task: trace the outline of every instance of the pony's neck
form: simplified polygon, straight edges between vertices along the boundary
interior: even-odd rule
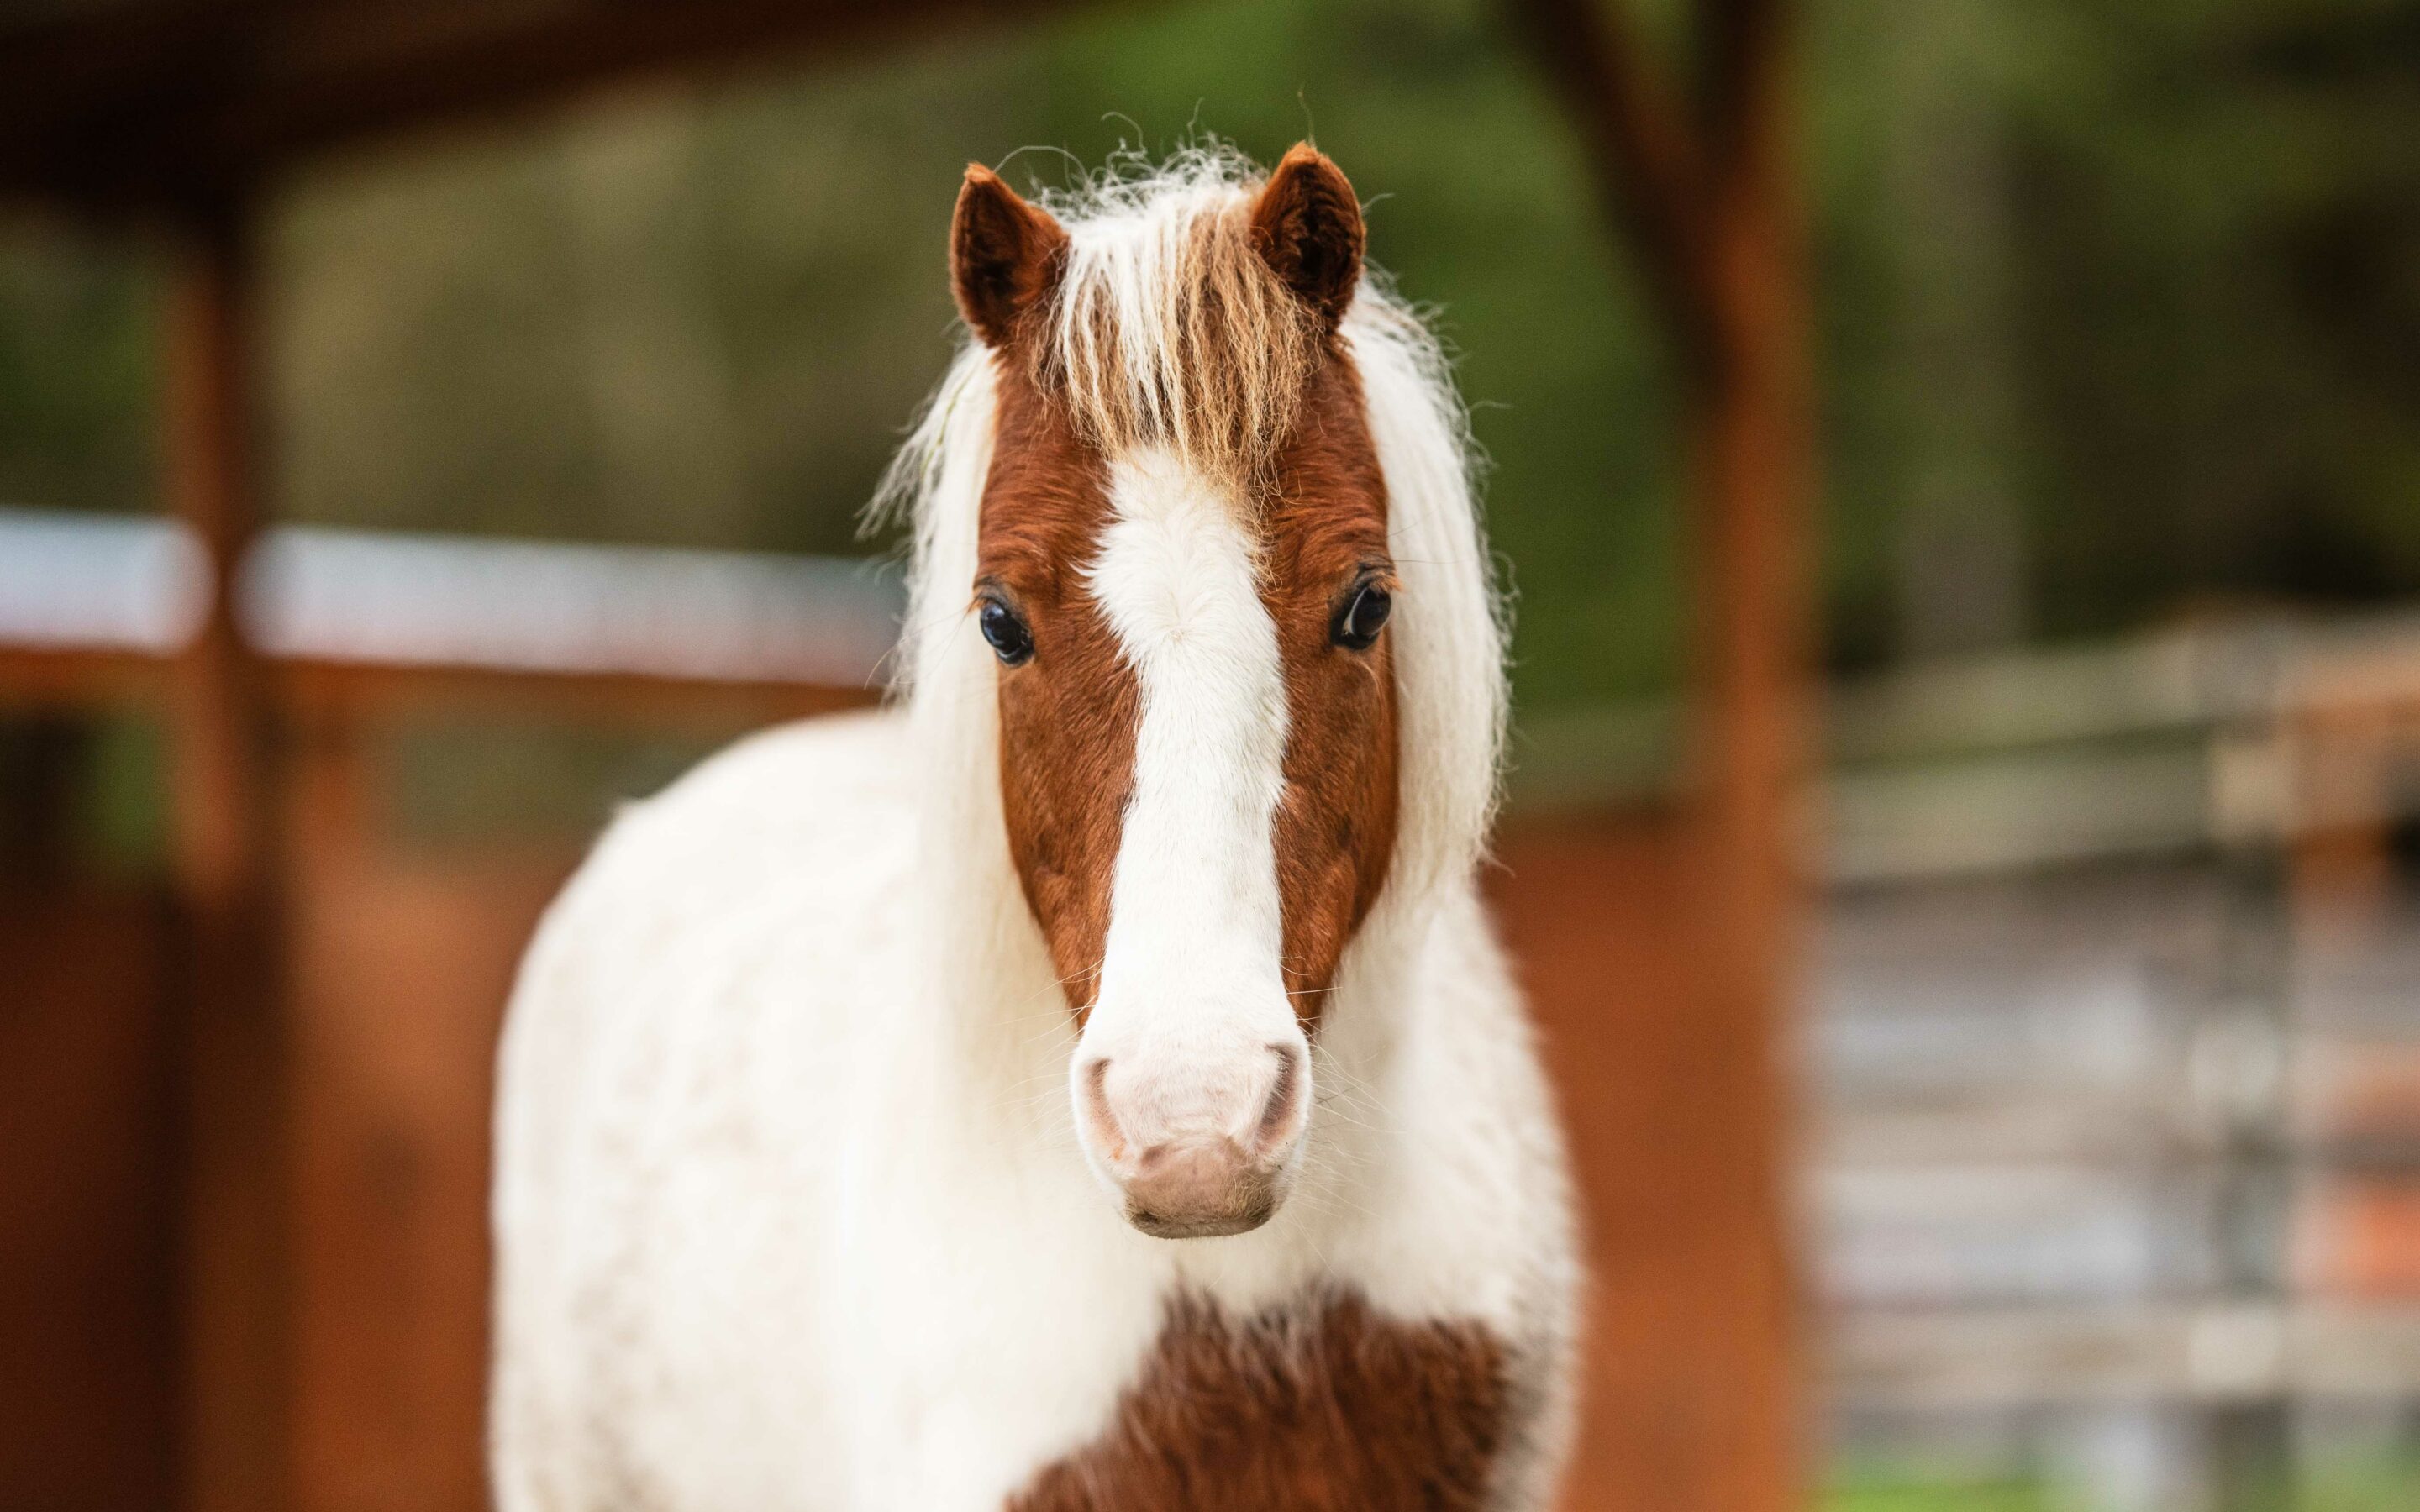
[[[907,1072],[952,1113],[996,1121],[995,1134],[1028,1126],[1055,1132],[1066,1126],[1065,1075],[1078,1032],[1040,931],[1032,918],[1009,854],[999,785],[996,702],[986,680],[945,664],[940,672],[917,688],[908,711],[921,761],[920,874],[928,879],[920,934],[919,983],[896,1037],[913,1066]]]

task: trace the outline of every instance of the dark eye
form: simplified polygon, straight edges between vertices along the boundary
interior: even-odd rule
[[[985,598],[979,609],[979,623],[982,633],[1002,663],[1012,667],[1021,665],[1032,656],[1033,645],[1030,630],[1016,611],[1004,602],[996,598]]]
[[[1331,629],[1331,638],[1336,644],[1354,650],[1366,650],[1373,644],[1388,619],[1391,609],[1391,594],[1382,584],[1373,581],[1360,585],[1339,613]]]

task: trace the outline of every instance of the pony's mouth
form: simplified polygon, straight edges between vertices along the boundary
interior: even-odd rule
[[[1142,1233],[1158,1239],[1178,1240],[1226,1237],[1249,1232],[1264,1225],[1274,1214],[1278,1206],[1275,1191],[1264,1191],[1258,1199],[1240,1211],[1231,1213],[1190,1216],[1179,1218],[1163,1216],[1130,1201],[1125,1211],[1128,1222]]]

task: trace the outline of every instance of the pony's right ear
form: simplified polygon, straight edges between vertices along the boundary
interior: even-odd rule
[[[1052,216],[1021,198],[987,167],[970,163],[956,204],[952,229],[951,260],[954,298],[964,318],[986,345],[998,349],[1010,345],[1026,313],[1039,303],[1061,273],[1068,236]]]

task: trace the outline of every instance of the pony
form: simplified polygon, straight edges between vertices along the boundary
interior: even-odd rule
[[[1362,209],[1341,170],[1306,143],[1264,176],[1228,147],[1202,148],[1030,201],[980,165],[967,169],[951,228],[949,271],[968,337],[892,466],[878,502],[913,527],[899,692],[885,707],[751,736],[614,821],[544,919],[518,977],[501,1048],[493,1216],[498,1258],[489,1459],[503,1512],[1108,1511],[1511,1512],[1547,1504],[1569,1440],[1577,1264],[1563,1149],[1526,1016],[1477,892],[1506,725],[1505,626],[1477,511],[1466,421],[1432,332],[1365,263]]]

